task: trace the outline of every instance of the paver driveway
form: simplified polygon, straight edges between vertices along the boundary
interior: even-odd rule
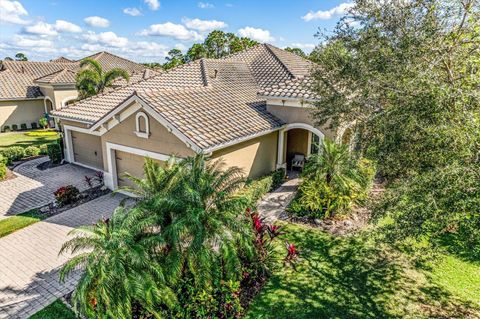
[[[25,228],[0,239],[0,318],[26,318],[72,290],[78,280],[78,275],[69,277],[65,283],[61,284],[58,279],[58,272],[61,266],[70,256],[57,255],[62,245],[68,238],[69,231],[74,227],[91,224],[102,218],[109,217],[124,196],[119,194],[114,195],[106,195]]]
[[[13,171],[18,177],[6,181],[0,182],[0,219],[27,211],[27,210],[48,204],[54,200],[53,192],[62,186],[69,185],[73,185],[82,190],[86,188],[84,180],[85,175],[94,175],[95,171],[80,166],[69,164],[63,165],[42,171],[37,169],[38,165],[48,160],[48,157],[44,157],[26,162],[16,167]]]

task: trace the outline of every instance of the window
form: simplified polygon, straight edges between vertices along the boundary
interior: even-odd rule
[[[148,116],[144,113],[139,111],[136,115],[136,130],[134,133],[138,136],[136,137],[147,138],[149,137],[149,121]]]
[[[312,132],[311,137],[312,138],[311,145],[310,154],[318,154],[320,150],[320,137],[317,135],[313,133]]]

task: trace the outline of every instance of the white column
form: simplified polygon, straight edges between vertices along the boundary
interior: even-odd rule
[[[313,137],[313,133],[310,131],[308,131],[308,135],[307,150],[307,157],[311,155],[311,149]]]
[[[284,131],[283,129],[279,131],[278,139],[277,154],[277,163],[276,167],[277,169],[283,167],[285,167],[285,164],[283,160],[284,148],[284,141],[285,129]]]
[[[71,163],[74,162],[74,156],[72,139],[71,130],[64,128],[64,132],[65,148],[66,148],[65,151],[66,161]]]

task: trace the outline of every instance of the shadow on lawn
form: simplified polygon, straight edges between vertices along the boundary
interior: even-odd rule
[[[246,318],[423,318],[469,318],[468,306],[453,300],[447,292],[428,283],[422,274],[409,267],[407,261],[394,253],[380,247],[364,236],[341,238],[333,238],[316,230],[287,226],[288,239],[299,247],[302,259],[298,263],[297,272],[290,269],[276,271],[263,291],[253,304]]]

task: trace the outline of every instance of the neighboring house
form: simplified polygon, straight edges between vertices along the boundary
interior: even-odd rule
[[[61,57],[47,62],[17,61],[2,61],[0,71],[0,127],[3,132],[5,126],[11,127],[15,124],[20,128],[20,124],[26,124],[28,128],[32,128],[32,123],[37,123],[39,118],[54,110],[58,110],[65,106],[68,102],[76,99],[78,95],[75,85],[75,77],[80,68],[80,60],[74,61]],[[138,81],[145,77],[154,76],[155,72],[147,69],[142,65],[136,63],[106,52],[101,52],[87,57],[98,61],[106,71],[116,67],[125,69],[130,73],[132,78],[130,82]],[[127,84],[124,80],[117,82],[118,86]]]
[[[316,97],[308,89],[311,62],[296,55],[267,44],[261,44],[242,52],[220,59],[201,59],[154,76],[146,80],[80,101],[54,112],[53,116],[60,120],[65,133],[66,157],[67,161],[104,171],[106,185],[112,189],[129,184],[122,176],[126,172],[138,176],[142,176],[144,157],[149,157],[163,163],[173,154],[180,158],[202,152],[214,158],[222,158],[227,166],[237,166],[243,169],[246,176],[254,178],[286,165],[295,154],[307,155],[318,150],[318,145],[324,137],[334,137],[332,132],[315,126],[310,116],[310,103]]]

